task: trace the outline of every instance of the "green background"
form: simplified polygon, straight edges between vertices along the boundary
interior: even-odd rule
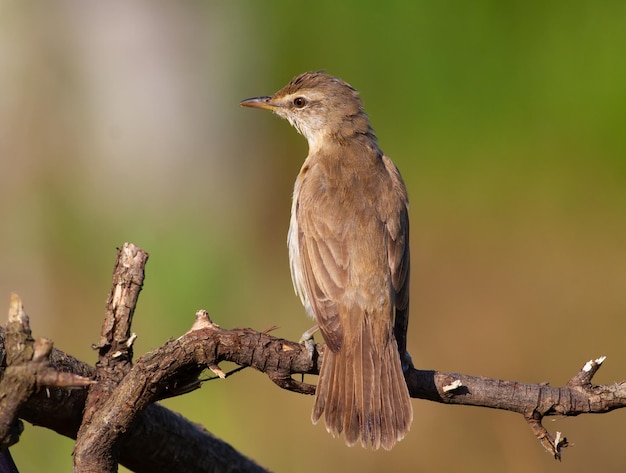
[[[409,348],[417,367],[562,386],[590,357],[609,356],[594,381],[603,385],[624,379],[626,368],[624,338],[626,303],[626,2],[369,1],[92,2],[52,1],[0,1],[0,295],[15,291],[23,298],[35,335],[53,338],[57,347],[92,363],[97,358],[90,345],[97,342],[117,246],[130,240],[151,254],[134,324],[137,356],[188,330],[198,308],[205,308],[222,327],[280,328],[274,334],[295,340],[311,325],[291,287],[286,246],[292,184],[307,151],[306,143],[287,123],[267,113],[238,107],[240,99],[272,93],[301,71],[324,69],[359,88],[381,145],[402,171],[411,197],[412,294]],[[550,472],[625,471],[625,412],[545,420],[550,432],[561,431],[574,443],[559,465],[546,454],[518,414],[413,401],[415,420],[409,436],[389,453],[347,447],[308,420],[314,399],[280,390],[262,374],[247,370],[224,381],[207,382],[199,391],[164,402],[275,472],[329,471]],[[70,471],[72,442],[44,429],[27,425],[21,440],[12,450],[21,472]]]

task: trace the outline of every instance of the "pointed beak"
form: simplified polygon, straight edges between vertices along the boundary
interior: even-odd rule
[[[270,102],[272,97],[268,96],[264,96],[260,97],[251,98],[241,101],[240,105],[245,107],[258,108],[273,111],[279,106]]]

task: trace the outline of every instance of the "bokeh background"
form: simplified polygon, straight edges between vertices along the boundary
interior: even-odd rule
[[[35,335],[51,337],[58,347],[90,363],[97,358],[90,345],[97,341],[117,246],[128,240],[150,252],[146,281],[135,318],[137,356],[188,330],[198,308],[206,308],[222,327],[280,328],[274,334],[296,340],[310,325],[291,287],[286,245],[292,183],[307,152],[306,142],[285,122],[267,113],[237,107],[241,98],[272,93],[301,71],[324,69],[359,88],[382,147],[402,171],[411,197],[412,259],[410,350],[418,367],[562,386],[590,357],[609,356],[594,381],[604,384],[622,380],[626,372],[626,57],[626,2],[368,1],[134,1],[1,1],[0,6],[0,294],[19,293],[25,302]],[[314,399],[279,390],[265,376],[249,370],[223,381],[208,382],[198,391],[164,403],[199,423],[275,472],[359,471],[574,472],[626,470],[626,412],[546,421],[551,432],[562,431],[576,445],[566,450],[561,465],[546,454],[518,414],[414,401],[415,421],[410,435],[390,453],[348,447],[308,420]],[[70,471],[72,441],[30,424],[12,452],[22,472]]]

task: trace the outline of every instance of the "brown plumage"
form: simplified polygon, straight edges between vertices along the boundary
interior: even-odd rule
[[[405,355],[409,296],[408,200],[405,187],[397,168],[380,149],[357,91],[344,81],[321,72],[308,72],[298,76],[271,97],[260,97],[243,101],[241,105],[271,110],[291,123],[309,142],[309,152],[295,183],[288,241],[292,276],[295,289],[310,316],[314,317],[327,345],[318,382],[312,420],[316,423],[324,414],[327,430],[334,435],[344,434],[347,445],[360,441],[363,446],[389,449],[409,431],[413,414],[399,354]]]

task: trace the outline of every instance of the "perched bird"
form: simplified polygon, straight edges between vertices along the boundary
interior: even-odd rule
[[[380,149],[357,91],[346,82],[322,72],[306,72],[294,78],[274,95],[248,99],[241,102],[242,106],[267,109],[288,120],[308,141],[309,152],[295,183],[288,240],[291,271],[294,287],[310,316],[314,317],[326,343],[311,420],[316,423],[324,413],[327,430],[335,436],[344,433],[346,443],[351,446],[359,440],[364,447],[391,449],[409,430],[413,415],[401,360],[410,363],[406,348],[409,300],[409,231],[407,191],[397,168]]]

